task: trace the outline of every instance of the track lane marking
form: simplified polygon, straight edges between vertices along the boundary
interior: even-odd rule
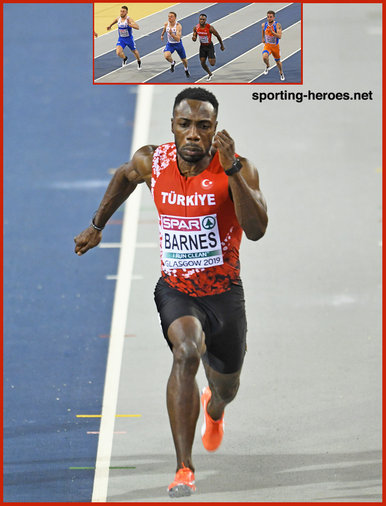
[[[124,206],[124,210],[122,230],[122,246],[120,250],[117,280],[114,299],[106,372],[98,447],[96,461],[92,498],[92,502],[106,502],[111,455],[113,440],[114,427],[124,342],[126,330],[126,323],[132,277],[142,187],[139,185]],[[153,86],[138,86],[131,155],[140,147],[148,142],[148,138],[153,94]]]

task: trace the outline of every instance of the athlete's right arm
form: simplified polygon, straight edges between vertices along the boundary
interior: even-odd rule
[[[197,33],[196,26],[194,26],[193,31],[193,33],[192,40],[195,41],[197,40]]]
[[[163,29],[162,33],[161,34],[161,40],[163,40],[164,35],[166,31],[167,23],[165,23]]]
[[[102,229],[113,214],[129,196],[135,189],[137,185],[145,182],[150,186],[152,171],[152,160],[154,152],[157,146],[149,145],[141,148],[136,152],[130,162],[125,163],[116,170],[110,182],[97,211],[93,219],[94,226]],[[102,232],[96,229],[91,225],[74,238],[75,246],[75,253],[80,256],[87,252],[90,249],[98,245],[102,238]]]
[[[118,19],[115,19],[108,27],[107,25],[107,30],[110,30],[113,25],[118,22]]]
[[[262,23],[262,42],[264,45],[265,41],[264,27],[264,23]]]

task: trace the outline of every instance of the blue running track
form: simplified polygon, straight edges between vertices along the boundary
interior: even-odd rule
[[[164,47],[166,38],[164,38],[164,42],[161,41],[160,36],[163,27],[159,26],[154,32],[145,36],[140,38],[136,42],[137,47],[142,57],[143,56]],[[120,60],[116,57],[115,49],[99,57],[94,60],[95,80],[112,71],[120,67]],[[248,5],[248,3],[218,3],[207,9],[205,11],[212,25],[217,20]],[[191,34],[198,18],[197,13],[178,20],[182,25],[182,35],[185,36]],[[126,48],[126,53],[130,57],[132,56],[130,51]]]
[[[277,82],[283,84],[287,82],[297,82],[297,78],[301,67],[301,49],[295,53],[287,58],[282,60],[283,66],[283,71],[285,75],[286,81],[284,82],[281,81],[278,69],[276,65],[272,65],[267,75],[261,75],[252,82],[261,84],[266,83],[272,83]]]
[[[116,274],[118,250],[103,249],[92,252],[84,259],[73,254],[73,237],[87,226],[111,176],[107,171],[129,157],[136,87],[92,86],[92,4],[28,4],[28,19],[31,29],[28,35],[28,46],[23,47],[24,59],[14,53],[21,44],[15,22],[20,16],[20,4],[4,4],[4,288],[4,412],[4,501],[9,502],[90,502],[94,471],[95,462],[98,436],[86,433],[99,430],[99,418],[76,418],[77,414],[100,414],[108,343],[110,323],[115,282],[105,279],[105,274]],[[120,241],[120,225],[109,225],[104,236],[106,241]],[[60,20],[60,38],[57,34],[58,24],[52,20]]]
[[[219,68],[228,63],[242,54],[252,49],[261,43],[261,24],[265,19],[262,18],[224,41],[226,49],[223,53],[219,48],[219,43],[215,44],[216,54],[216,68]],[[294,2],[280,11],[280,22],[284,30],[291,25],[300,20],[301,14],[301,4]],[[195,81],[203,77],[204,73],[198,55],[196,55],[188,59],[188,64],[191,77],[189,81]],[[171,74],[168,67],[163,73],[148,81],[148,83],[176,83],[181,82],[181,77],[179,72]],[[300,71],[298,81],[300,81]]]
[[[222,28],[218,30],[224,41],[225,51],[221,51],[217,39],[214,39],[216,53],[215,76],[211,84],[216,84],[217,79],[221,74],[220,82],[233,82],[240,72],[240,61],[243,61],[244,69],[249,77],[244,83],[257,76],[264,67],[261,56],[261,25],[267,17],[260,17],[264,11],[260,10],[258,15],[251,16],[249,8],[254,4],[246,3],[219,3],[205,9],[210,23],[218,27],[218,23],[222,23]],[[143,60],[143,69],[147,70],[146,75],[119,69],[121,60],[115,55],[115,48],[94,59],[94,79],[98,84],[109,83],[122,84],[126,82],[167,83],[175,84],[200,82],[207,75],[201,66],[198,53],[199,47],[198,42],[193,48],[190,39],[193,27],[197,22],[197,13],[179,19],[182,25],[185,38],[185,48],[187,53],[190,78],[186,79],[180,60],[177,56],[176,72],[171,73],[169,64],[163,60],[162,50],[166,44],[160,40],[161,25],[152,33],[136,38],[137,47]],[[291,3],[279,9],[277,16],[284,30],[293,27],[301,21],[302,9],[300,3]],[[297,61],[299,66],[286,73],[286,83],[301,83],[301,60]],[[301,38],[299,29],[291,32],[290,36],[292,51],[300,51]],[[233,26],[237,18],[237,26],[232,33],[230,29],[224,34],[225,20],[229,28]],[[277,75],[270,71],[269,75],[271,82],[281,82]],[[281,49],[283,59],[289,52],[283,54],[283,47],[288,48],[288,38]],[[250,58],[252,51],[256,51],[256,59]],[[268,82],[257,78],[253,82]],[[110,41],[107,47],[115,43],[115,39]],[[133,56],[128,52],[130,62]]]

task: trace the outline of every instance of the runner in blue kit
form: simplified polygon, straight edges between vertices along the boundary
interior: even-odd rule
[[[128,6],[122,6],[120,10],[120,17],[114,20],[107,28],[108,31],[116,23],[118,23],[118,32],[119,36],[118,41],[116,45],[116,53],[122,60],[122,67],[126,65],[128,59],[124,52],[124,48],[127,46],[132,52],[135,56],[137,60],[138,71],[141,69],[141,61],[139,53],[136,47],[132,31],[133,28],[139,31],[139,26],[133,19],[128,16]]]
[[[176,21],[177,16],[175,12],[168,12],[168,22],[164,24],[163,30],[161,34],[161,40],[163,40],[166,31],[167,37],[167,43],[164,49],[164,57],[171,65],[170,71],[174,73],[174,68],[176,63],[172,57],[173,52],[176,50],[184,66],[186,78],[190,78],[190,74],[188,68],[188,64],[185,50],[182,43],[182,25]]]

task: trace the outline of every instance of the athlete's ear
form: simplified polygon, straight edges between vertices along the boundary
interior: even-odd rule
[[[215,133],[217,130],[218,122],[216,120],[215,127]]]
[[[173,122],[174,118],[172,116],[171,121],[171,130],[174,135],[174,131]]]

